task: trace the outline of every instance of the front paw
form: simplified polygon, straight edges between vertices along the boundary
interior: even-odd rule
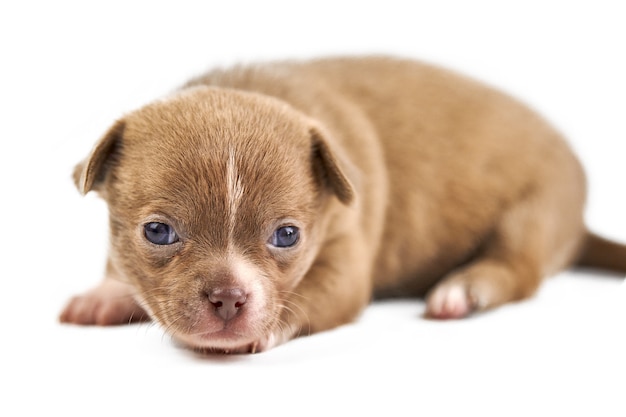
[[[71,298],[59,316],[59,320],[63,323],[67,323],[85,325],[111,325],[126,324],[133,322],[149,320],[148,316],[142,308],[133,300],[131,288],[126,284],[110,280],[106,280],[97,287],[83,294]]]

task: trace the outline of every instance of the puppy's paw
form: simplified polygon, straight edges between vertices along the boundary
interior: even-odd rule
[[[459,319],[467,316],[473,312],[493,308],[511,300],[510,284],[513,277],[508,269],[500,267],[495,268],[489,265],[478,265],[465,271],[459,272],[448,277],[433,289],[427,298],[426,317],[438,319]]]
[[[460,283],[447,283],[436,287],[428,297],[427,301],[426,316],[431,318],[440,319],[456,319],[465,317],[473,311],[475,307],[469,295],[467,288]]]
[[[66,323],[86,325],[110,325],[127,324],[131,322],[144,321],[150,319],[145,312],[135,301],[132,296],[132,292],[127,284],[122,283],[110,280],[106,280],[98,286],[84,294],[73,297],[68,303],[60,314],[59,319],[62,323]]]

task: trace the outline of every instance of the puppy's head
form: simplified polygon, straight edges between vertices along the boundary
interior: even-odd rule
[[[177,339],[194,348],[229,350],[266,342],[274,330],[282,327],[281,316],[291,308],[289,298],[313,262],[322,242],[325,225],[324,214],[336,198],[347,205],[353,198],[353,190],[328,139],[308,118],[282,102],[258,95],[206,87],[200,87],[145,107],[119,120],[97,144],[89,157],[75,169],[75,182],[81,193],[97,190],[110,206],[111,261],[122,277],[135,288],[137,299],[150,315]]]

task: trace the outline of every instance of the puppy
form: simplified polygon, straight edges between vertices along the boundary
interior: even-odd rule
[[[62,322],[82,324],[118,324],[152,318],[181,343],[193,349],[237,353],[263,351],[302,335],[323,331],[353,321],[373,297],[408,296],[427,297],[426,315],[438,319],[453,319],[531,296],[544,278],[576,263],[626,272],[626,247],[589,234],[583,222],[585,183],[583,169],[558,132],[536,114],[510,97],[452,72],[417,62],[385,56],[274,63],[216,70],[187,83],[175,93],[124,116],[114,124],[75,171],[74,179],[81,194],[96,190],[109,206],[111,246],[104,281],[96,288],[71,300],[59,317]]]

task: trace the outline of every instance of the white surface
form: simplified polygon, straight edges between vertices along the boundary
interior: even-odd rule
[[[373,304],[356,324],[299,340],[259,355],[202,358],[178,348],[154,324],[111,328],[86,328],[57,325],[56,316],[68,297],[99,282],[106,249],[106,217],[104,205],[93,196],[81,199],[68,178],[72,168],[116,117],[164,93],[212,65],[260,59],[368,52],[396,53],[442,63],[499,86],[535,106],[569,136],[590,174],[589,225],[603,234],[626,241],[626,122],[626,37],[625,12],[616,1],[573,2],[419,1],[342,2],[325,0],[308,3],[265,1],[204,2],[202,8],[189,2],[19,2],[0,5],[0,68],[2,265],[0,372],[0,415],[202,415],[338,415],[342,414],[528,416],[552,415],[623,416],[626,410],[626,348],[624,341],[626,289],[619,278],[592,273],[565,273],[547,282],[534,299],[463,321],[442,323],[422,320],[423,303],[416,300]]]

